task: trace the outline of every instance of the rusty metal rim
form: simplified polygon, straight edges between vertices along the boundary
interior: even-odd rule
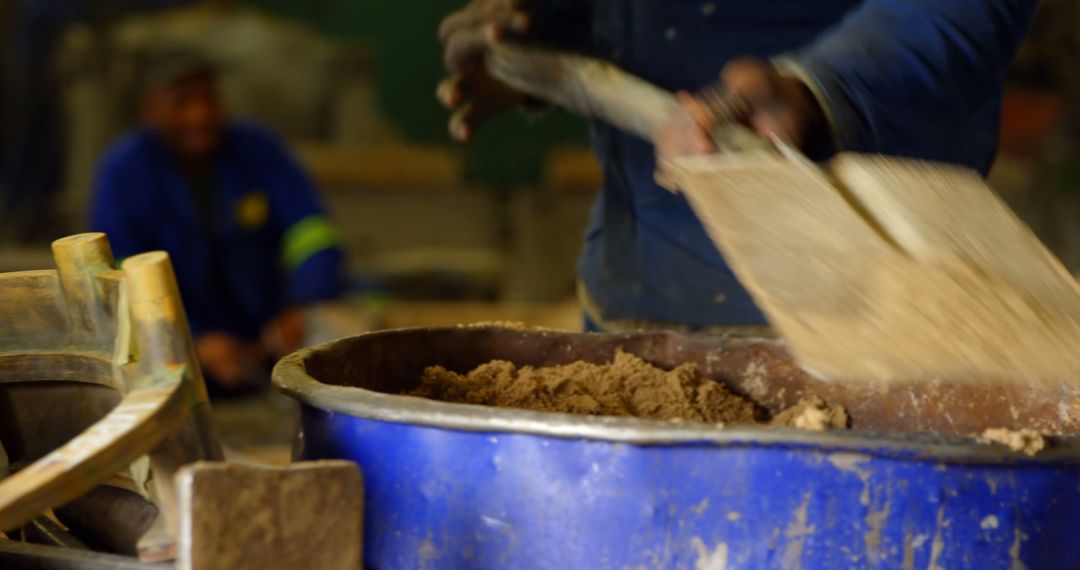
[[[441,402],[417,397],[382,393],[364,388],[324,384],[307,374],[304,363],[311,355],[327,350],[332,342],[294,352],[276,363],[272,375],[275,388],[303,404],[326,411],[379,421],[453,430],[479,432],[506,432],[548,437],[588,439],[635,445],[694,445],[798,447],[913,460],[984,464],[1045,463],[1080,464],[1080,436],[1054,437],[1048,449],[1034,456],[1027,456],[998,445],[980,444],[972,438],[913,432],[887,432],[853,429],[818,432],[769,426],[739,426],[723,427],[700,423],[676,423],[644,419],[543,412]]]
[[[95,351],[76,351],[44,350],[0,353],[0,384],[46,381],[59,381],[99,385],[118,389],[111,354]]]

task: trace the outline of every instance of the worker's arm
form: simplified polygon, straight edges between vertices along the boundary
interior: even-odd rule
[[[243,142],[248,158],[257,169],[270,203],[271,222],[280,234],[280,263],[286,277],[284,310],[263,328],[262,347],[277,358],[298,349],[304,336],[303,306],[339,298],[345,287],[344,254],[340,246],[338,230],[329,218],[319,199],[315,186],[300,165],[282,143],[269,133],[251,125],[237,127],[244,133]]]
[[[338,298],[344,287],[344,254],[340,247],[338,230],[328,216],[319,199],[315,186],[302,168],[281,142],[267,132],[252,126],[245,126],[247,150],[256,164],[270,204],[271,220],[280,235],[280,261],[287,278],[285,305],[298,306]]]
[[[762,135],[778,135],[817,157],[839,149],[907,156],[964,164],[985,172],[989,168],[996,142],[996,122],[1000,113],[1000,87],[1005,68],[1018,51],[1038,4],[1034,0],[868,0],[809,46],[770,61],[742,58],[731,61],[723,69],[721,81],[730,92],[742,96],[750,105],[749,125]],[[713,150],[704,129],[687,128],[688,117],[673,117],[656,142],[659,155],[707,153]]]
[[[907,154],[917,147],[923,157],[962,163],[985,170],[992,160],[992,151],[983,157],[967,157],[964,151],[970,147],[994,149],[994,141],[972,141],[972,133],[963,133],[958,120],[984,110],[995,115],[1000,112],[999,90],[1006,65],[1013,59],[1027,32],[1038,4],[1035,0],[869,0],[838,25],[809,46],[790,56],[791,72],[801,76],[818,96],[830,119],[838,146],[846,150]],[[979,136],[996,138],[997,132],[986,132]]]
[[[437,97],[452,113],[449,125],[450,136],[462,141],[471,139],[477,127],[491,117],[531,103],[528,98],[491,77],[485,66],[486,52],[491,45],[506,38],[519,38],[556,46],[562,49],[584,53],[591,51],[591,17],[593,8],[591,0],[474,0],[461,10],[450,14],[440,26],[439,36],[444,46],[444,61],[449,74],[437,87]]]

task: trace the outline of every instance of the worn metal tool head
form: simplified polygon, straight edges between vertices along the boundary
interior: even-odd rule
[[[678,159],[665,165],[668,178],[685,194],[718,247],[791,348],[802,365],[832,379],[890,382],[926,376],[973,382],[1007,378],[1052,384],[1080,382],[1080,287],[1014,214],[999,200],[976,173],[958,167],[896,158],[845,154],[828,163],[828,177],[817,166],[801,160],[764,153]]]

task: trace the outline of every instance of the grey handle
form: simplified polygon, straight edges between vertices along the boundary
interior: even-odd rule
[[[652,141],[671,115],[681,109],[673,94],[606,62],[588,57],[503,41],[492,49],[487,60],[488,69],[493,76],[519,91],[562,107],[579,115],[604,121],[624,131]],[[770,143],[739,124],[727,123],[712,132],[720,150],[743,150],[772,147]]]

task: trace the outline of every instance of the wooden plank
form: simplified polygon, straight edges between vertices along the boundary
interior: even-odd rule
[[[291,570],[297,568],[318,568],[324,570],[354,570],[361,567],[362,506],[362,477],[356,464],[345,461],[302,462],[280,469],[202,462],[187,466],[178,475],[181,527],[177,567],[183,570]]]
[[[97,274],[111,271],[114,263],[109,243],[102,232],[75,234],[52,242],[52,248],[68,317],[67,342],[72,345],[99,348],[112,346],[115,321],[105,308],[110,305],[105,298],[105,291]]]
[[[9,273],[0,275],[0,323],[0,350],[35,349],[59,348],[67,343],[67,314],[57,272],[53,270],[40,270]]]
[[[122,389],[116,382],[111,365],[111,354],[90,352],[80,353],[73,349],[65,352],[54,350],[0,353],[0,383],[15,383],[39,381],[65,381],[97,384]]]
[[[154,525],[140,541],[138,546],[140,558],[147,561],[168,560],[174,558],[179,517],[174,476],[183,465],[200,460],[218,460],[223,458],[223,452],[209,414],[209,401],[203,377],[199,366],[171,261],[165,252],[157,251],[137,255],[124,260],[123,267],[131,337],[136,348],[135,360],[124,368],[142,372],[131,377],[129,385],[137,392],[158,387],[159,376],[170,371],[183,371],[184,376],[177,390],[182,399],[182,417],[166,434],[150,455],[156,501],[161,509],[161,515]],[[121,350],[116,353],[118,361],[124,360]]]

